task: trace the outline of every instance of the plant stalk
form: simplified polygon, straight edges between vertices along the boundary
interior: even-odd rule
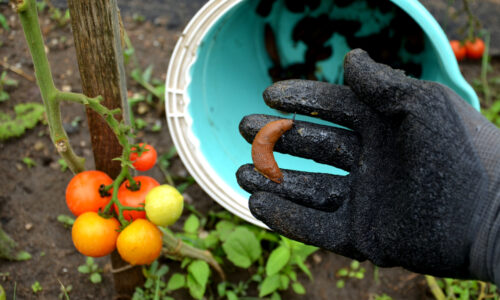
[[[223,281],[225,281],[226,277],[224,272],[218,263],[214,258],[211,253],[207,250],[202,250],[191,246],[182,242],[182,240],[176,237],[168,230],[166,230],[161,227],[159,227],[163,234],[163,242],[164,248],[163,253],[168,256],[178,258],[188,257],[205,261],[217,272]]]
[[[429,287],[436,300],[446,300],[446,298],[443,292],[437,283],[435,277],[429,275],[425,275],[426,280]]]
[[[84,158],[76,155],[70,144],[67,134],[63,127],[62,123],[59,100],[56,96],[59,92],[55,87],[50,67],[45,50],[45,46],[39,24],[35,0],[23,0],[18,2],[17,10],[19,15],[25,36],[30,52],[34,66],[36,79],[40,90],[46,113],[51,138],[57,150],[66,162],[71,171],[76,174],[85,170],[84,163]]]

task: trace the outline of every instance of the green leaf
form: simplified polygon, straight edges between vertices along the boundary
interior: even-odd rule
[[[227,291],[227,294],[226,295],[228,300],[237,300],[239,299],[237,295],[232,291]]]
[[[226,254],[228,259],[235,265],[242,268],[247,268],[255,261],[260,257],[262,250],[260,244],[254,234],[245,227],[236,227],[236,229],[228,236],[226,241],[223,244],[223,249]]]
[[[178,273],[174,273],[169,280],[167,284],[167,288],[166,288],[168,291],[172,291],[185,287],[186,282],[185,275]]]
[[[77,270],[78,270],[78,272],[85,274],[91,273],[90,272],[90,267],[87,265],[80,265]]]
[[[36,162],[32,159],[29,157],[24,157],[22,160],[23,163],[29,168],[36,166]]]
[[[337,271],[337,276],[344,277],[346,277],[348,275],[349,271],[347,268],[342,268]]]
[[[355,260],[354,259],[351,263],[351,269],[354,270],[358,269],[360,266],[360,265],[359,261]]]
[[[92,273],[90,276],[90,281],[95,284],[100,283],[102,280],[102,278],[100,274],[98,273]]]
[[[75,219],[67,215],[62,214],[57,216],[57,221],[61,223],[66,227],[71,227],[74,223]]]
[[[191,258],[185,257],[181,262],[181,268],[184,269],[192,260]]]
[[[278,292],[274,292],[271,296],[270,300],[281,300],[281,297]]]
[[[31,254],[25,251],[22,250],[20,251],[16,254],[16,260],[20,261],[24,261],[28,260],[32,258]]]
[[[298,256],[304,261],[313,253],[317,251],[320,248],[313,246],[307,245],[300,242],[295,241],[291,240],[290,245],[292,249],[293,254]]]
[[[285,275],[280,274],[280,278],[281,284],[280,289],[283,290],[287,290],[289,286],[290,278]]]
[[[4,102],[10,99],[10,96],[6,91],[0,90],[0,102]]]
[[[205,248],[210,249],[212,249],[216,247],[219,241],[218,236],[216,232],[212,231],[203,239]]]
[[[276,274],[289,262],[291,253],[289,248],[284,246],[280,246],[272,251],[267,261],[266,266],[266,274],[269,276]]]
[[[217,290],[219,297],[224,297],[226,293],[227,282],[226,284],[226,282],[222,282],[217,285]]]
[[[308,276],[310,280],[314,280],[313,279],[312,275],[309,269],[304,263],[299,256],[294,256],[294,261],[299,268]]]
[[[58,160],[58,165],[59,163],[61,172],[65,172],[68,168],[68,165],[66,161],[62,158]]]
[[[14,118],[4,113],[0,113],[0,141],[15,137],[21,136],[26,130],[34,127],[43,117],[44,112],[44,108],[42,104],[36,103],[23,103],[15,106],[14,111],[16,116]]]
[[[292,283],[292,289],[293,289],[295,293],[302,295],[306,293],[306,291],[304,287],[301,283],[297,282],[293,282],[295,283]]]
[[[280,286],[281,282],[280,279],[280,275],[276,274],[265,278],[260,287],[259,296],[260,297],[262,297],[270,294],[277,290]]]
[[[184,224],[184,231],[187,233],[191,233],[196,234],[200,225],[200,221],[198,217],[196,215],[192,214],[187,218],[187,219]]]
[[[222,220],[218,222],[215,227],[220,240],[223,241],[225,241],[230,234],[234,229],[236,226],[234,223],[226,220]]]
[[[149,65],[146,69],[142,74],[142,82],[148,82],[150,81],[153,69],[153,65]]]
[[[198,299],[202,299],[205,292],[205,286],[200,285],[194,277],[192,273],[187,274],[187,286],[189,289],[190,294],[193,298]]]
[[[339,288],[343,288],[345,285],[345,281],[343,280],[338,280],[336,283],[336,287]]]
[[[7,31],[9,31],[10,28],[9,27],[6,17],[2,14],[0,12],[0,25]]]
[[[210,269],[208,265],[205,261],[197,260],[191,263],[188,267],[188,273],[193,275],[193,278],[202,286],[206,286],[210,273]]]

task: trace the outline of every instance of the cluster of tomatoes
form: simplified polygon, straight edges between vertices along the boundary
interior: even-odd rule
[[[72,240],[77,250],[86,256],[97,257],[108,255],[116,249],[124,260],[133,265],[150,264],[160,255],[162,247],[162,235],[157,226],[167,226],[172,224],[180,217],[183,207],[183,197],[175,188],[169,185],[160,185],[154,178],[147,176],[133,176],[134,186],[127,179],[120,185],[117,194],[118,202],[128,210],[122,210],[123,217],[126,221],[127,225],[123,228],[117,218],[109,213],[105,215],[101,213],[107,207],[113,206],[116,217],[120,213],[117,205],[111,204],[113,191],[111,187],[113,181],[106,173],[95,170],[81,172],[74,176],[69,183],[66,190],[66,202],[71,212],[77,217],[72,227]],[[147,171],[155,165],[157,156],[156,150],[149,144],[139,144],[139,149],[133,148],[130,160],[136,170]]]
[[[452,49],[457,60],[460,61],[466,58],[476,60],[482,58],[485,48],[485,44],[483,40],[479,38],[475,38],[474,40],[468,40],[463,42],[456,40],[451,40],[450,43]]]

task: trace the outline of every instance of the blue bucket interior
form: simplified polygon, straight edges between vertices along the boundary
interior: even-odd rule
[[[338,7],[333,1],[322,0],[320,6],[312,10],[307,8],[301,13],[290,12],[286,7],[283,0],[276,0],[269,14],[265,17],[256,13],[259,1],[250,0],[240,2],[218,19],[205,35],[197,51],[197,58],[190,71],[191,80],[187,90],[190,101],[188,110],[193,120],[192,128],[194,135],[199,139],[202,154],[215,171],[225,183],[245,197],[249,195],[237,185],[235,173],[239,166],[251,162],[251,146],[240,135],[238,125],[243,117],[250,114],[267,114],[290,118],[291,116],[267,107],[262,99],[262,93],[273,81],[268,71],[274,64],[266,50],[265,31],[265,23],[269,24],[273,30],[280,57],[281,65],[286,66],[303,61],[307,46],[302,42],[293,41],[292,36],[294,27],[304,16],[315,17],[325,13],[332,19],[338,18],[358,21],[362,24],[355,36],[366,37],[388,27],[394,15],[393,9],[388,11],[370,7],[363,0],[353,1],[348,7]],[[471,95],[465,82],[458,82],[453,77],[462,75],[453,73],[459,72],[455,61],[451,73],[447,62],[441,60],[438,54],[440,47],[449,47],[449,44],[437,45],[430,40],[437,28],[423,28],[424,32],[423,39],[423,51],[417,54],[410,54],[403,49],[398,53],[402,63],[410,62],[421,66],[418,78],[440,82],[449,86],[470,103],[476,101]],[[344,55],[351,49],[343,35],[334,33],[325,44],[333,47],[333,54],[327,59],[318,61],[314,72],[315,76],[333,83],[342,84],[342,64]],[[274,155],[280,168],[346,175],[345,171],[309,160],[278,153]],[[327,123],[304,115],[296,118],[318,123]]]

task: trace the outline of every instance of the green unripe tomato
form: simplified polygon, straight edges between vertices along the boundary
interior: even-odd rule
[[[145,201],[145,209],[147,218],[156,225],[161,226],[168,226],[173,224],[178,220],[182,213],[183,209],[183,197],[175,187],[166,184],[157,186],[150,190],[146,196]]]

